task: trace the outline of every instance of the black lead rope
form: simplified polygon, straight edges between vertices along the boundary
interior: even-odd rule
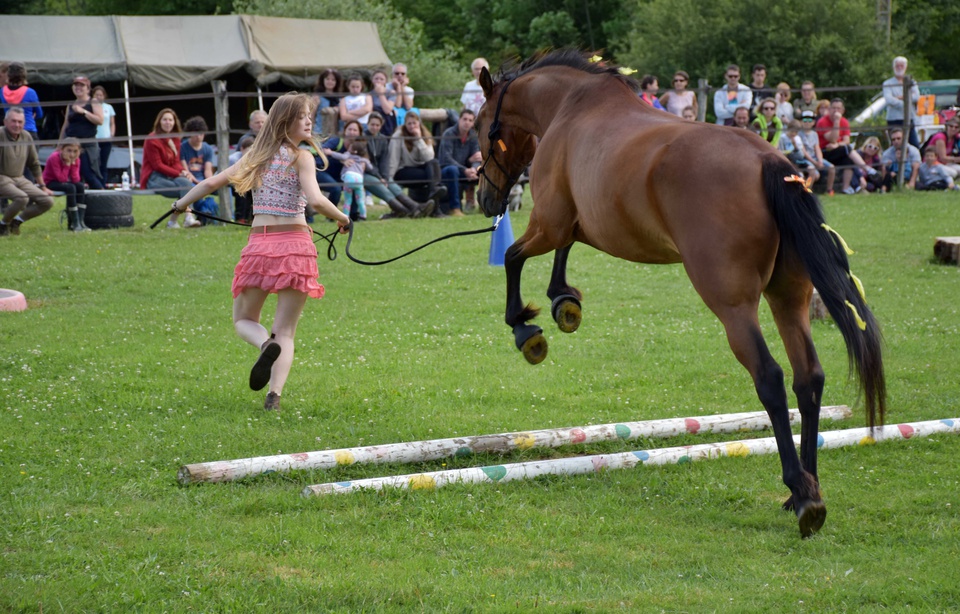
[[[353,256],[350,252],[350,246],[353,239],[355,223],[350,224],[345,252],[348,258],[355,263],[367,266],[378,266],[394,262],[438,242],[455,237],[481,234],[494,231],[498,228],[503,216],[499,215],[495,219],[492,227],[469,231],[462,231],[445,235],[435,239],[393,258],[379,261],[364,261]],[[321,238],[328,243],[327,256],[330,261],[336,260],[337,256],[335,241],[339,234],[339,229],[325,235],[310,227],[312,233],[318,237],[314,242],[318,242]],[[196,216],[232,225],[247,227],[252,225],[229,220],[198,211],[192,211]],[[173,213],[172,207],[149,227],[154,228]]]

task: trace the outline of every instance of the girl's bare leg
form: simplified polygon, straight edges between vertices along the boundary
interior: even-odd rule
[[[294,352],[294,339],[298,323],[308,297],[305,293],[290,289],[278,291],[278,299],[277,308],[272,328],[275,340],[282,348],[279,356],[273,366],[269,388],[269,392],[281,395],[293,362]]]
[[[268,293],[258,288],[245,288],[234,301],[233,310],[233,319],[236,332],[241,339],[260,349],[263,343],[269,338],[270,334],[260,323],[261,311]]]

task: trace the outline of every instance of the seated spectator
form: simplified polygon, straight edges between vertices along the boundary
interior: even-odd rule
[[[835,181],[836,167],[828,161],[824,160],[822,151],[819,144],[819,136],[815,129],[815,110],[806,110],[802,112],[800,137],[803,144],[805,158],[810,163],[811,167],[807,169],[809,174],[809,182],[812,186],[817,182],[824,170],[827,174],[826,181],[828,195],[833,195],[833,188]]]
[[[398,126],[404,123],[404,119],[405,113],[409,110],[416,110],[414,103],[415,90],[408,84],[410,82],[406,64],[398,63],[393,66],[393,76],[391,82],[386,85],[386,97],[394,106],[394,112]]]
[[[246,137],[251,137],[255,139],[266,122],[267,114],[264,110],[256,110],[250,113],[248,125],[250,129],[239,139],[242,140]]]
[[[79,232],[91,230],[85,223],[85,215],[86,209],[84,187],[80,173],[80,153],[81,149],[79,141],[72,137],[66,137],[48,158],[42,172],[44,183],[52,190],[63,192],[66,196],[68,225],[68,229]]]
[[[748,107],[738,107],[734,112],[732,127],[746,129],[750,129],[750,115]]]
[[[672,80],[673,89],[669,90],[660,97],[660,102],[668,112],[678,116],[683,117],[683,112],[688,107],[692,109],[694,119],[696,118],[698,106],[698,102],[694,91],[686,89],[690,79],[688,73],[681,70],[675,73]]]
[[[43,182],[38,154],[31,135],[24,131],[25,111],[19,107],[13,106],[6,110],[0,137],[0,199],[9,199],[0,221],[0,236],[19,235],[21,224],[46,212],[53,206],[52,192]],[[24,168],[29,168],[38,182],[37,187],[24,176]]]
[[[697,115],[696,111],[693,106],[688,106],[683,109],[681,113],[681,117],[685,120],[692,121],[697,121]]]
[[[783,132],[783,125],[781,119],[777,115],[777,102],[772,98],[764,98],[758,106],[756,117],[752,122],[752,126],[757,133],[769,143],[778,146]]]
[[[818,101],[816,95],[814,83],[808,80],[801,84],[800,92],[801,96],[793,101],[794,114],[794,118],[802,121],[802,114],[806,111],[813,111],[816,116]]]
[[[759,101],[769,98],[774,98],[774,92],[769,89],[765,84],[765,80],[767,76],[767,71],[765,65],[761,64],[756,64],[752,67],[751,74],[751,81],[749,88],[753,96],[752,101],[753,109],[758,106]]]
[[[476,116],[469,108],[463,108],[457,124],[444,131],[439,148],[439,160],[443,182],[447,192],[449,206],[445,208],[454,216],[463,216],[460,193],[461,182],[475,184],[478,178],[477,169],[482,162],[477,135],[473,128]]]
[[[660,110],[665,110],[656,95],[659,89],[658,81],[656,77],[652,75],[645,75],[640,82],[640,99],[649,105]]]
[[[945,130],[932,136],[927,143],[926,147],[935,151],[945,171],[955,180],[960,174],[960,116],[955,115],[944,123]]]
[[[336,69],[328,68],[321,73],[318,77],[314,88],[313,97],[317,104],[313,128],[313,133],[320,133],[323,123],[323,117],[321,112],[325,109],[333,107],[339,111],[339,103],[342,98],[344,89],[342,76]]]
[[[879,171],[882,170],[881,151],[881,145],[879,139],[874,136],[866,138],[862,147],[856,151],[867,165]],[[859,168],[855,168],[852,181],[862,189],[870,193],[882,191],[882,173],[878,172],[868,176]]]
[[[939,161],[935,150],[931,148],[925,152],[923,163],[920,165],[916,184],[916,190],[934,191],[945,190],[958,190],[960,187],[955,184],[953,178],[946,171],[943,164]]]
[[[198,133],[185,138],[180,143],[180,158],[181,164],[189,173],[188,177],[194,185],[214,175],[214,150],[210,144],[204,142],[204,133],[208,132],[208,127],[203,117],[195,116],[188,119],[184,125],[184,130],[189,133]],[[191,206],[191,210],[213,216],[217,215],[219,211],[213,196],[207,196],[198,200]],[[214,222],[201,217],[201,224],[206,225]]]
[[[252,202],[249,193],[239,194],[231,183],[231,190],[234,201],[234,220],[239,223],[248,224],[253,220],[252,207]],[[237,163],[240,159],[252,146],[255,138],[247,136],[239,142],[236,152],[230,154],[228,159],[231,166]]]
[[[853,194],[859,191],[859,185],[851,186],[854,166],[861,168],[868,176],[876,174],[877,170],[866,165],[861,157],[853,148],[850,142],[851,133],[849,127],[849,123],[843,116],[845,109],[842,99],[836,97],[831,101],[830,114],[822,117],[817,121],[816,126],[820,141],[820,145],[825,159],[841,169],[842,193],[847,194]]]
[[[735,64],[730,64],[725,72],[726,85],[714,94],[714,111],[717,118],[716,123],[722,125],[734,125],[734,118],[735,110],[742,107],[748,109],[747,125],[749,121],[749,109],[752,99],[752,91],[746,86],[739,83],[740,75],[740,68]],[[745,124],[739,127],[746,127]]]
[[[99,144],[95,141],[98,128],[104,120],[102,107],[99,102],[92,98],[89,79],[83,75],[74,77],[72,87],[76,100],[67,109],[64,123],[61,129],[60,141],[67,137],[73,137],[81,140],[82,147],[81,160],[81,174],[84,180],[91,189],[104,189],[100,172]]]
[[[373,164],[377,171],[364,173],[364,186],[366,190],[387,203],[392,212],[383,215],[380,219],[429,216],[435,210],[435,201],[424,203],[415,201],[405,194],[398,184],[387,179],[389,168],[389,148],[390,140],[382,134],[383,118],[378,112],[374,111],[370,116],[365,134],[367,149],[367,156]]]
[[[802,126],[800,121],[794,120],[790,120],[787,125],[785,130],[778,143],[778,150],[782,152],[801,172],[805,172],[811,166],[804,153],[804,147],[803,142],[799,134]]]
[[[471,64],[471,71],[474,78],[465,84],[460,100],[463,108],[471,109],[475,117],[486,100],[482,89],[478,82],[479,77],[483,68],[489,69],[489,63],[485,58],[477,57]]]
[[[322,151],[327,160],[325,169],[322,158],[316,158],[318,171],[316,176],[322,190],[329,193],[329,199],[335,206],[339,206],[342,193],[342,186],[341,177],[343,173],[343,166],[342,161],[347,155],[351,144],[362,137],[363,129],[357,120],[349,120],[345,125],[340,135],[334,136],[323,142]]]
[[[900,151],[903,145],[903,128],[894,128],[890,132],[891,147],[884,151],[881,157],[884,170],[883,191],[888,191],[898,183],[898,176],[900,172]],[[918,148],[908,143],[903,168],[904,186],[908,189],[913,189],[916,185],[922,158]]]
[[[905,114],[904,103],[903,84],[908,63],[906,57],[898,56],[892,61],[894,76],[884,81],[882,85],[882,89],[886,107],[887,126],[903,126]],[[911,127],[909,137],[909,143],[915,147],[920,148],[920,142],[915,127],[917,115],[917,104],[920,94],[918,84],[914,81],[910,89],[911,107],[908,112],[911,119]]]
[[[108,164],[109,156],[112,150],[112,139],[116,133],[116,114],[115,110],[111,104],[104,102],[106,98],[106,92],[103,86],[98,85],[93,88],[92,93],[93,99],[100,103],[103,110],[104,122],[97,127],[96,137],[99,141],[100,174],[104,184],[108,183]]]
[[[180,158],[180,140],[179,135],[182,131],[181,125],[175,112],[168,107],[160,111],[156,117],[153,128],[144,143],[141,176],[141,188],[152,190],[170,198],[180,199],[193,187],[189,171],[182,166]],[[184,227],[197,227],[201,224],[191,212],[186,212]],[[178,221],[179,214],[174,212],[167,224],[168,228],[177,229],[181,227]]]
[[[354,74],[347,78],[346,82],[347,94],[340,100],[339,107],[339,113],[340,121],[344,123],[351,121],[357,121],[363,127],[366,125],[369,114],[373,109],[373,100],[371,95],[363,92],[364,84],[363,78],[359,75]]]
[[[380,133],[386,137],[392,136],[397,126],[397,122],[394,110],[394,103],[387,98],[387,85],[388,81],[386,72],[379,69],[373,72],[371,76],[372,87],[371,88],[371,96],[373,100],[373,111],[380,114],[382,123]]]
[[[439,164],[435,157],[432,137],[423,125],[418,114],[413,111],[408,111],[401,126],[391,138],[389,147],[388,170],[387,179],[407,186],[412,198],[419,201],[432,200],[439,203],[446,195],[446,187],[439,185],[441,178]],[[432,217],[448,217],[438,208],[433,212]]]
[[[39,99],[35,90],[27,86],[27,70],[24,64],[20,62],[10,62],[7,69],[7,83],[0,88],[0,101],[5,111],[14,105],[23,109],[25,114],[25,122],[24,131],[28,132],[35,141],[38,137],[38,126],[43,117],[43,110],[39,103]]]
[[[826,116],[830,114],[830,107],[831,103],[830,100],[823,99],[818,101],[816,107],[816,113],[818,121],[822,117]]]
[[[791,92],[789,84],[782,82],[776,86],[776,92],[774,98],[777,104],[777,115],[784,126],[788,125],[790,121],[794,119],[793,106],[790,102],[791,98]]]
[[[344,193],[343,211],[354,221],[365,221],[367,217],[365,202],[364,175],[368,173],[380,173],[367,157],[367,152],[365,144],[362,140],[354,140],[340,160],[342,165],[341,179],[344,185],[343,195]]]

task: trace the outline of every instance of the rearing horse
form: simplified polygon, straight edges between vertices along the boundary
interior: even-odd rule
[[[778,446],[783,480],[791,493],[783,508],[795,510],[802,537],[820,530],[826,518],[817,471],[817,441],[824,376],[811,336],[807,309],[815,286],[842,334],[863,393],[868,425],[883,424],[886,397],[879,328],[863,297],[862,286],[849,269],[845,242],[826,225],[818,201],[806,188],[790,163],[757,135],[745,130],[684,121],[639,101],[633,82],[616,70],[589,63],[579,51],[564,50],[534,57],[499,75],[496,81],[485,68],[479,80],[487,100],[477,119],[483,159],[478,201],[487,216],[505,212],[509,190],[529,163],[534,205],[526,231],[505,253],[507,289],[506,321],[526,359],[535,365],[546,357],[547,343],[540,328],[527,322],[539,313],[520,296],[521,271],[528,258],[556,251],[547,295],[560,330],[573,333],[581,321],[580,292],[566,281],[566,263],[573,242],[585,243],[618,258],[640,263],[682,263],[697,293],[723,324],[732,352],[751,375],[759,398],[770,418]],[[762,335],[757,313],[761,294],[767,299],[793,371],[793,388],[802,418],[799,458],[792,438],[783,370],[773,358]]]

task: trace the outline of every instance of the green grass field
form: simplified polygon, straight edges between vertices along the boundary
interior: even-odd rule
[[[433,491],[390,491],[308,499],[298,494],[306,484],[461,466],[697,443],[702,435],[402,466],[350,467],[183,488],[176,484],[176,468],[186,463],[446,437],[761,409],[748,375],[729,350],[720,325],[694,293],[681,267],[634,265],[577,245],[571,253],[569,278],[584,294],[584,321],[575,335],[560,334],[545,311],[538,320],[550,341],[550,354],[541,366],[527,365],[503,322],[504,270],[487,265],[488,235],[446,241],[386,267],[361,267],[341,257],[319,262],[327,297],[309,303],[299,329],[297,355],[279,416],[262,411],[263,394],[247,389],[247,375],[257,352],[234,336],[229,281],[246,233],[232,226],[175,231],[146,229],[169,203],[158,197],[135,198],[136,229],[75,234],[60,228],[54,211],[23,226],[23,236],[0,239],[0,287],[21,290],[31,305],[26,312],[0,314],[0,611],[27,612],[459,612],[924,611],[960,611],[960,438],[948,435],[821,452],[820,473],[829,512],[824,530],[801,541],[793,515],[778,510],[786,496],[776,456],[758,456],[494,485],[455,486]],[[850,261],[884,330],[890,423],[960,417],[959,268],[932,261],[933,237],[960,234],[960,200],[954,193],[825,198],[828,220],[857,252]],[[352,250],[360,259],[388,258],[446,232],[484,227],[490,220],[470,216],[443,220],[368,222],[358,226]],[[856,403],[841,336],[830,321],[814,323],[814,338],[827,375],[824,404]],[[527,262],[523,296],[543,307],[552,257]],[[765,303],[760,318],[776,359],[790,372]],[[516,237],[526,224],[530,201],[511,219]],[[863,426],[862,410],[850,421],[822,425],[827,429]]]

